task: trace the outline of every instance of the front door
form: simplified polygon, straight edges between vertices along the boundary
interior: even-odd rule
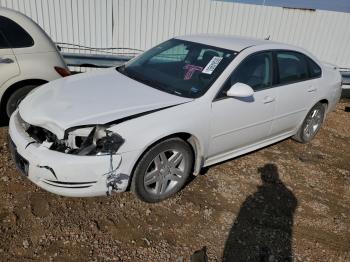
[[[275,90],[272,86],[273,75],[272,62],[272,52],[261,52],[263,53],[254,54],[245,59],[235,70],[229,79],[225,84],[222,90],[212,104],[211,127],[211,142],[209,150],[209,162],[217,157],[221,158],[234,152],[235,150],[247,148],[252,145],[269,138],[275,111],[275,101],[276,95]],[[248,85],[254,89],[254,93],[253,97],[243,98],[226,97],[225,93],[231,86],[238,82],[243,83]]]

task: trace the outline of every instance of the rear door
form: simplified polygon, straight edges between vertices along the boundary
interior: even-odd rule
[[[16,76],[20,73],[19,67],[14,53],[8,40],[5,34],[4,30],[8,30],[8,28],[4,26],[8,25],[4,23],[3,19],[8,19],[1,16],[0,17],[0,73],[0,89],[5,82],[12,78]]]
[[[315,99],[317,91],[317,78],[310,77],[309,64],[306,56],[298,52],[283,50],[277,50],[275,53],[276,64],[278,69],[278,82],[275,88],[277,93],[275,120],[271,132],[272,136],[278,135],[294,131],[300,124],[303,120],[305,116],[315,102]]]

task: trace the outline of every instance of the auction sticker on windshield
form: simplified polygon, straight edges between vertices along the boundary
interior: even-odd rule
[[[223,58],[218,56],[214,56],[206,66],[202,72],[203,73],[208,74],[212,74],[215,69]]]

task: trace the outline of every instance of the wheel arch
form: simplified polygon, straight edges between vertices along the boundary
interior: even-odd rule
[[[329,103],[330,102],[326,99],[322,99],[318,102],[322,104],[326,107],[325,109],[327,110]]]
[[[170,134],[157,139],[149,144],[142,152],[138,157],[134,164],[132,168],[132,173],[131,171],[130,176],[128,188],[129,188],[137,165],[147,151],[157,144],[165,140],[172,138],[179,138],[183,140],[190,145],[191,148],[193,153],[194,159],[193,173],[194,175],[198,175],[202,167],[204,162],[203,153],[203,149],[200,143],[198,138],[194,135],[186,132],[178,132],[176,133]]]
[[[319,102],[323,104],[327,104],[330,102],[326,99],[321,99]]]
[[[35,85],[39,86],[49,82],[48,81],[41,79],[25,79],[27,80],[22,80],[15,83],[14,83],[8,87],[6,89],[2,95],[0,99],[0,108],[1,112],[5,112],[6,104],[11,95],[17,90],[25,86],[30,85]]]
[[[311,111],[316,105],[321,104],[324,108],[324,115],[322,120],[322,124],[325,121],[326,117],[327,110],[329,103],[329,101],[328,100],[324,98],[325,99],[318,100],[310,109],[303,118],[301,122],[299,124],[293,137],[292,138],[296,141],[301,143],[305,143],[301,137],[301,131],[300,131],[305,120],[308,115]]]
[[[329,103],[329,101],[325,98],[319,100],[317,101],[316,99],[317,102],[313,104],[311,108],[308,110],[306,114],[303,118],[301,124],[300,122],[298,129],[301,126],[304,120],[308,114],[311,109],[319,103],[321,103],[325,108],[325,113],[323,121],[324,121],[326,116],[327,110]]]
[[[40,79],[25,79],[27,80],[22,80],[15,83],[11,85],[6,89],[1,98],[0,104],[2,108],[5,102],[6,104],[7,99],[11,96],[11,94],[20,88],[21,88],[28,85],[42,85],[46,83],[48,83],[48,81]]]
[[[329,103],[328,99],[324,98],[322,99],[321,99],[316,103],[314,104],[312,108],[318,103],[321,103],[324,107],[325,111],[323,119],[323,123],[324,122],[329,111]]]

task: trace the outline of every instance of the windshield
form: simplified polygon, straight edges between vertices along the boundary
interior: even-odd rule
[[[191,98],[196,98],[201,96],[209,89],[212,84],[219,76],[234,58],[237,54],[237,52],[212,46],[176,39],[171,39],[153,48],[122,66],[117,68],[119,72],[131,78],[157,89],[180,96]]]

